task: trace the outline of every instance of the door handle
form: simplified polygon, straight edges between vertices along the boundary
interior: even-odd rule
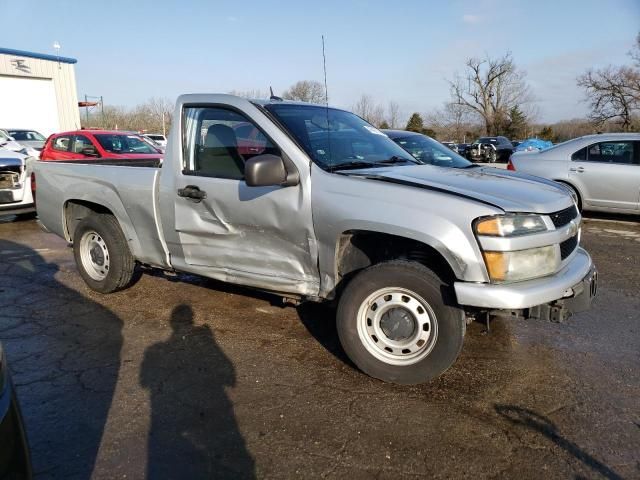
[[[581,173],[585,171],[584,167],[572,167],[568,169],[571,171],[576,172],[577,172]]]
[[[183,188],[178,190],[178,196],[188,198],[192,200],[197,203],[201,201],[207,197],[206,192],[200,190],[198,186],[192,185],[188,185]]]

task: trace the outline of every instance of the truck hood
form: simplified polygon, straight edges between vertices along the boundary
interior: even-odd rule
[[[467,198],[497,207],[508,212],[552,213],[566,208],[572,205],[573,201],[568,191],[557,183],[533,176],[490,167],[476,167],[465,169],[450,168],[427,165],[412,165],[344,171],[348,175],[362,177],[372,180],[401,184],[410,187],[433,190]]]
[[[4,149],[0,148],[0,168],[4,167],[15,166],[24,166],[25,162],[26,156],[19,153]]]

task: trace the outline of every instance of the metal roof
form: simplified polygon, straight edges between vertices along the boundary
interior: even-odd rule
[[[0,54],[4,54],[18,56],[40,59],[71,64],[77,63],[77,59],[73,58],[65,57],[26,51],[0,47]]]

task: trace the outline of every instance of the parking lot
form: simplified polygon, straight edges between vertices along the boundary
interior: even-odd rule
[[[635,217],[589,217],[583,225],[583,242],[600,270],[600,293],[592,309],[561,324],[500,319],[493,322],[489,335],[482,324],[470,324],[460,360],[436,382],[409,388],[383,383],[359,373],[340,350],[331,308],[311,304],[282,308],[278,298],[198,278],[145,273],[131,289],[105,297],[89,290],[76,272],[71,251],[60,238],[41,232],[34,221],[0,220],[0,339],[5,345],[27,425],[37,478],[168,478],[315,478],[512,477],[539,478],[546,472],[554,478],[640,478],[640,294],[640,224]]]

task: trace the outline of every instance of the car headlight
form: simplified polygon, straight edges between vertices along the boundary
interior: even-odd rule
[[[542,232],[549,230],[542,216],[533,214],[515,214],[513,215],[502,215],[480,219],[475,224],[475,231],[477,235],[489,236],[510,237]]]
[[[485,262],[489,276],[492,282],[500,283],[527,280],[544,276],[549,275],[557,271],[561,262],[559,249],[554,245],[518,251],[513,251],[495,252],[491,251],[483,252]]]

